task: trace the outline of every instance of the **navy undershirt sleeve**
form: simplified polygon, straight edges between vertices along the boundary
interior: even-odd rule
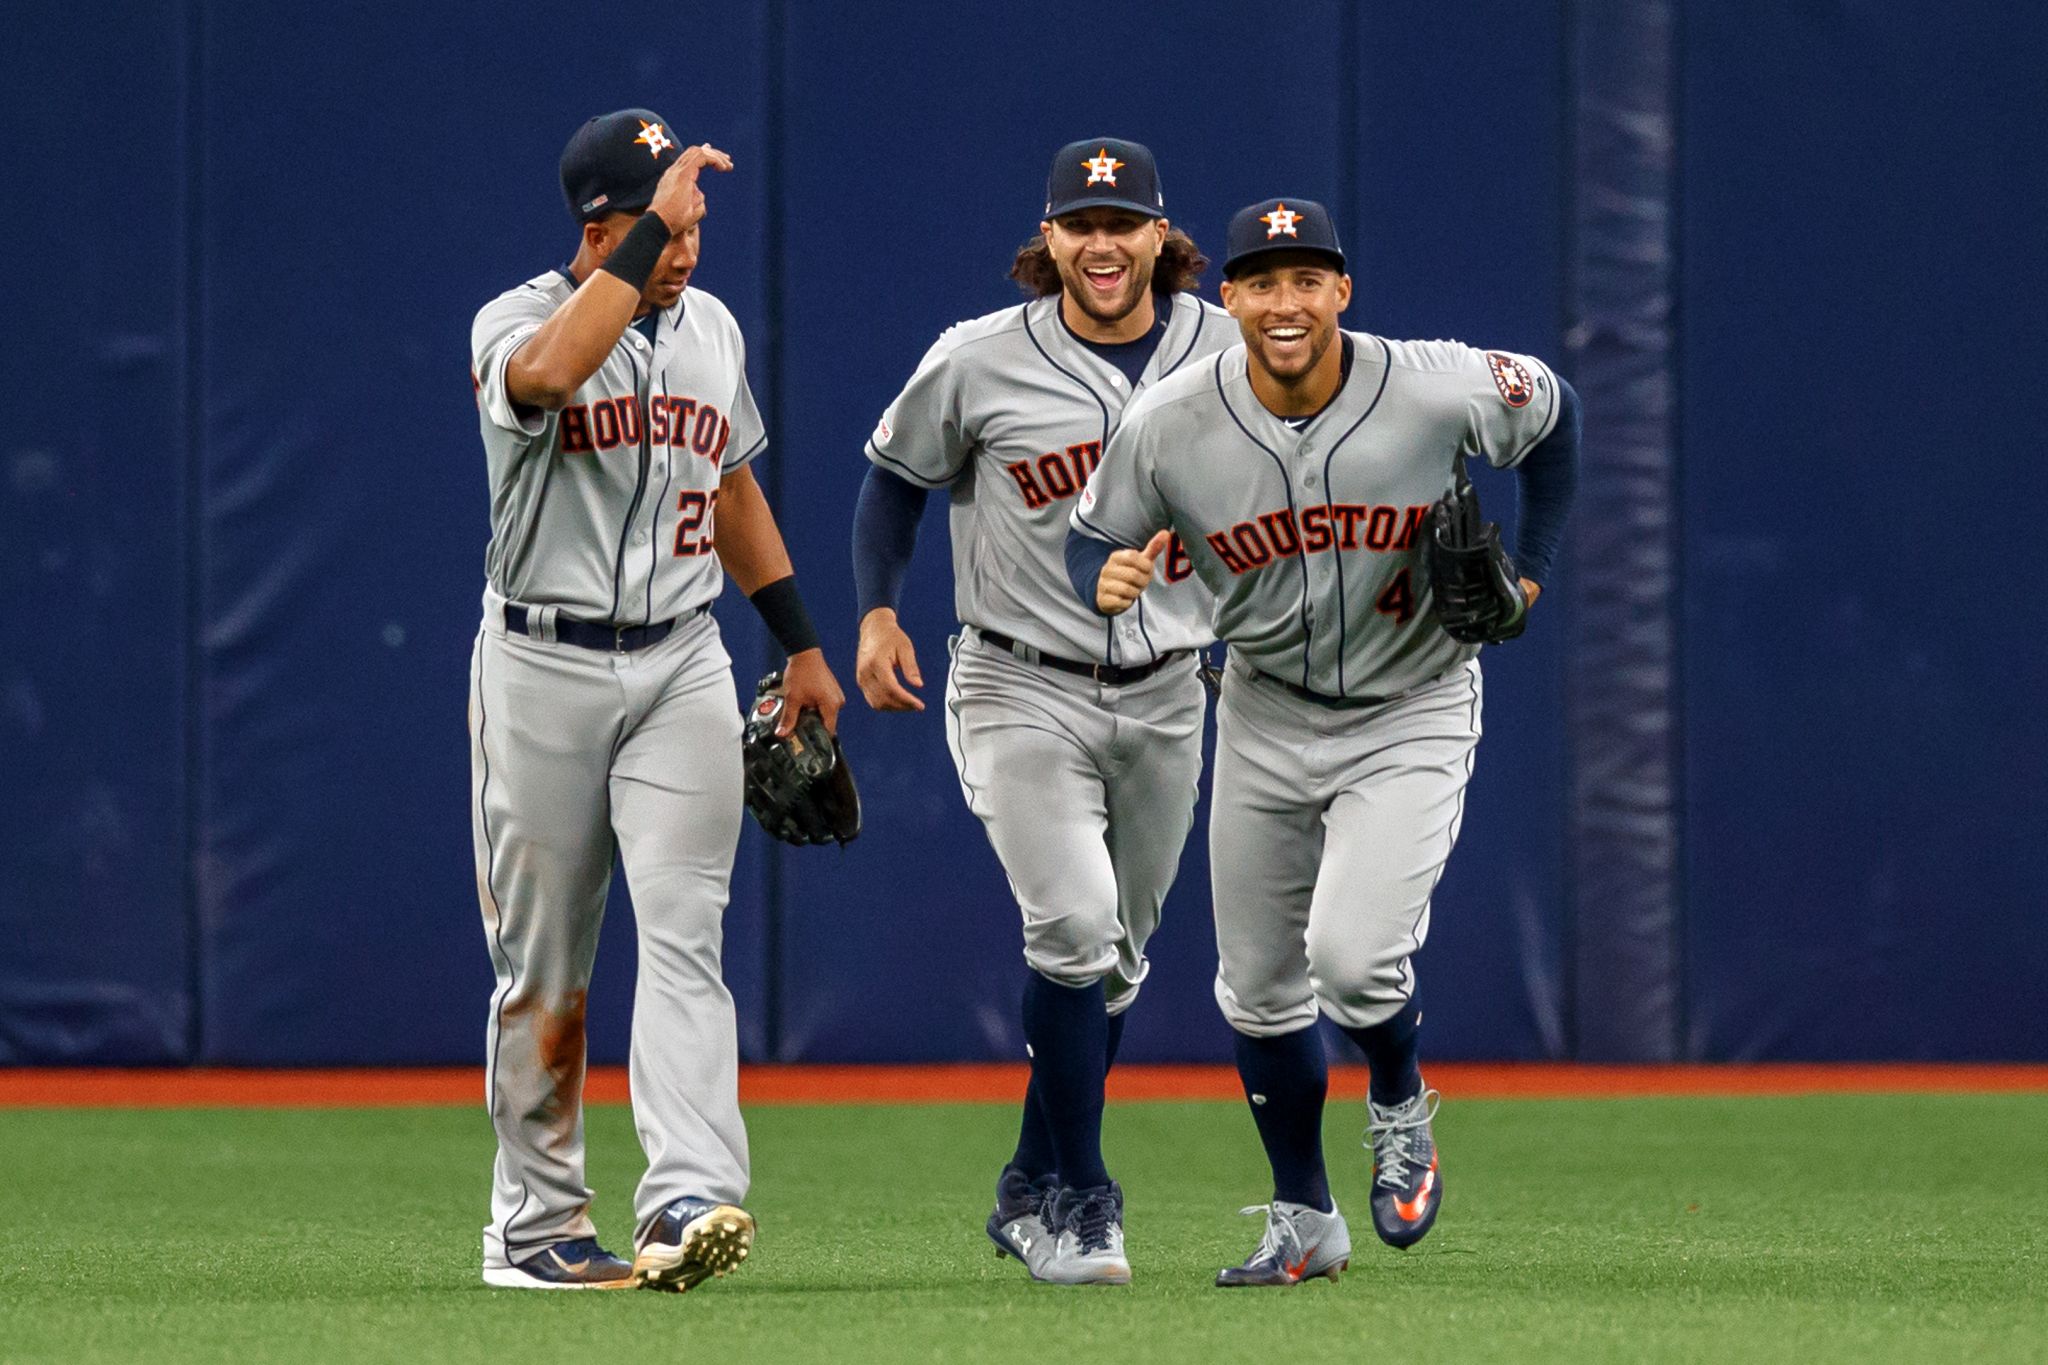
[[[1516,564],[1519,575],[1540,584],[1546,583],[1562,539],[1576,487],[1582,423],[1581,406],[1574,389],[1561,376],[1557,379],[1559,390],[1559,414],[1551,433],[1533,447],[1518,465],[1519,526],[1516,550]]]
[[[929,490],[875,466],[870,466],[857,499],[853,528],[853,558],[857,597],[857,621],[877,607],[897,608],[914,550],[919,523]]]
[[[1101,615],[1096,602],[1096,590],[1101,572],[1118,546],[1070,527],[1065,544],[1065,562],[1070,581],[1078,597],[1088,609]]]

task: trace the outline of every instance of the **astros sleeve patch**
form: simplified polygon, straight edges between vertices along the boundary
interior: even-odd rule
[[[1558,414],[1558,382],[1545,363],[1531,356],[1507,352],[1471,350],[1462,372],[1470,378],[1466,401],[1468,428],[1466,451],[1481,454],[1495,467],[1511,467],[1552,429]]]

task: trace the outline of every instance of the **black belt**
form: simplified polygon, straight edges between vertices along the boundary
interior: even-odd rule
[[[680,617],[636,626],[621,626],[598,622],[588,622],[561,615],[556,616],[554,632],[556,641],[588,649],[621,652],[631,652],[657,644],[668,637],[678,622],[703,613],[708,607],[700,607]],[[507,602],[502,611],[507,632],[527,635],[530,609],[523,605]]]
[[[1385,696],[1334,696],[1313,691],[1256,668],[1250,670],[1255,677],[1278,686],[1294,697],[1323,708],[1337,710],[1356,709],[1383,704],[1401,693]]]
[[[1022,660],[1055,670],[1089,678],[1104,686],[1124,686],[1150,677],[1175,659],[1182,657],[1182,651],[1159,656],[1149,663],[1132,666],[1083,663],[1046,654],[998,632],[975,627],[982,639]]]

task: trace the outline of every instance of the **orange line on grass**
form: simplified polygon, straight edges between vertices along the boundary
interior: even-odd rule
[[[2048,1064],[1784,1064],[1709,1066],[1586,1066],[1569,1064],[1437,1062],[1426,1069],[1430,1082],[1452,1098],[1576,1098],[1892,1093],[2048,1091]],[[0,1107],[216,1107],[303,1108],[484,1103],[481,1068],[277,1070],[195,1069],[0,1069]],[[1015,1103],[1022,1098],[1027,1072],[1021,1063],[927,1066],[754,1066],[741,1068],[741,1100],[747,1104]],[[1109,1097],[1121,1101],[1237,1099],[1242,1095],[1234,1068],[1219,1066],[1124,1066],[1110,1075]],[[624,1067],[599,1067],[589,1073],[585,1097],[593,1103],[622,1102],[629,1097]],[[1332,1068],[1333,1094],[1363,1093],[1363,1067]]]

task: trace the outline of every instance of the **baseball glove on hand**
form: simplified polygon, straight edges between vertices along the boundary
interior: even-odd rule
[[[776,735],[785,708],[781,672],[773,672],[761,680],[742,735],[746,806],[769,834],[793,845],[837,843],[843,846],[861,832],[861,811],[858,793],[841,747],[815,710],[803,710],[790,736]]]
[[[1513,562],[1501,545],[1498,524],[1483,521],[1476,492],[1466,474],[1463,454],[1455,458],[1453,488],[1432,508],[1425,525],[1425,560],[1439,623],[1450,637],[1467,644],[1496,644],[1519,636],[1525,629],[1528,603]]]

